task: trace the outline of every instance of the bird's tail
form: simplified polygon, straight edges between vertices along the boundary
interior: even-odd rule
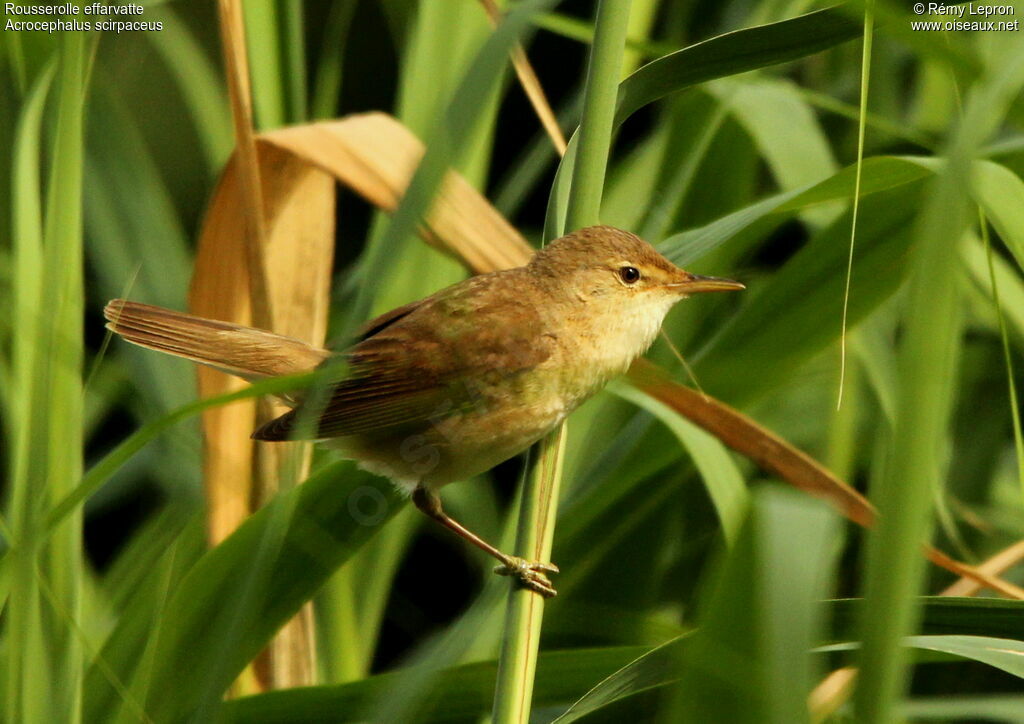
[[[117,299],[108,302],[104,310],[108,329],[134,344],[188,359],[249,380],[310,372],[328,356],[328,352],[311,346],[299,340],[244,326],[207,319],[159,307]]]

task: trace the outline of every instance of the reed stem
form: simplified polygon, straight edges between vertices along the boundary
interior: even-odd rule
[[[583,113],[579,130],[579,141],[568,202],[566,232],[598,223],[605,176],[613,129],[617,95],[623,60],[631,0],[599,0],[594,39],[584,91]]]
[[[597,9],[595,37],[590,58],[584,94],[584,108],[579,131],[579,144],[568,202],[567,230],[598,223],[614,121],[618,87],[622,66],[631,0],[600,0]],[[529,721],[545,599],[530,591],[514,586],[510,593],[499,661],[493,716],[494,724],[524,724]],[[563,424],[541,441],[531,453],[536,461],[526,474],[517,531],[516,554],[529,560],[548,561],[551,550],[567,432]]]

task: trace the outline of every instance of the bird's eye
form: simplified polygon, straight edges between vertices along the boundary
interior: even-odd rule
[[[619,275],[623,282],[627,284],[633,284],[640,280],[641,274],[637,268],[630,266],[624,266],[619,269]]]

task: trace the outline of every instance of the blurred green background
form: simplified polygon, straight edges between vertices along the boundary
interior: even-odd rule
[[[955,580],[917,555],[924,538],[960,560],[976,564],[1024,537],[1024,467],[1012,386],[1024,346],[1024,35],[1019,32],[913,32],[902,5],[877,3],[869,68],[861,64],[865,5],[850,3],[805,25],[786,21],[825,6],[800,0],[633,0],[624,77],[646,62],[693,45],[682,66],[699,84],[665,73],[663,97],[623,119],[610,160],[601,221],[637,232],[690,270],[742,279],[748,292],[680,304],[665,325],[707,393],[739,408],[867,494],[886,521],[870,537],[821,504],[769,477],[674,412],[621,385],[591,400],[571,421],[554,557],[563,570],[546,613],[533,716],[535,721],[809,721],[806,697],[830,669],[860,660],[868,676],[855,702],[837,698],[832,720],[1024,720],[1024,603],[927,598]],[[129,434],[196,399],[192,366],[105,339],[101,308],[117,295],[183,310],[203,210],[234,144],[214,2],[146,2],[145,20],[162,20],[162,32],[110,34],[4,32],[0,37],[0,266],[4,495],[0,660],[6,721],[481,721],[490,709],[507,580],[490,576],[491,563],[401,505],[386,485],[320,451],[306,492],[284,496],[218,556],[205,555],[199,426],[194,418],[146,434],[139,452],[86,478],[91,496],[52,511]],[[479,3],[469,0],[250,0],[246,4],[256,121],[261,129],[373,110],[390,111],[422,138],[431,138],[491,31]],[[540,244],[558,159],[509,68],[498,85],[474,90],[473,133],[458,150],[458,169],[527,237]],[[388,219],[343,190],[338,199],[332,330],[341,331],[361,285],[373,285],[377,312],[423,296],[467,275],[459,263],[409,236],[378,279],[360,273],[366,251],[386,234]],[[564,129],[571,134],[579,118],[595,2],[567,0],[534,16],[527,50]],[[219,702],[226,688],[293,606],[316,593],[320,687]],[[445,507],[487,539],[510,542],[520,461],[514,459],[486,477],[445,488]],[[375,485],[393,517],[378,533],[335,531],[346,492]],[[864,162],[850,280],[843,405],[838,409],[841,331],[861,122]],[[755,36],[718,37],[763,25],[775,45],[796,48],[789,63]],[[649,354],[686,385],[691,381],[660,341]],[[904,673],[895,646],[914,664],[907,694],[893,711]],[[866,116],[859,109],[865,71],[870,77]]]

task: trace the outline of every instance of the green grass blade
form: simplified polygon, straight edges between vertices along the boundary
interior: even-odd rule
[[[286,117],[290,123],[299,123],[308,117],[306,52],[303,11],[303,4],[289,0],[276,0],[280,24],[281,46],[281,80],[284,86],[284,101]]]
[[[659,58],[644,66],[622,81],[619,88],[614,127],[618,126],[638,110],[655,101],[703,82],[802,58],[835,46],[859,36],[863,29],[840,8],[830,8],[788,20],[720,35]],[[559,166],[549,199],[545,230],[546,238],[558,237],[567,227],[565,215],[568,204],[569,186],[576,160],[577,140],[575,133]]]
[[[934,138],[910,125],[887,118],[877,113],[871,112],[864,115],[867,126],[880,134],[918,146],[929,151],[934,150]],[[805,88],[799,88],[798,91],[810,105],[828,113],[859,123],[861,115],[858,107],[841,101],[823,93]]]
[[[543,598],[512,581],[510,585],[495,688],[492,718],[496,724],[524,724],[529,721],[533,704],[536,670],[544,608]],[[562,464],[567,433],[564,424],[535,446],[536,462],[528,468],[524,478],[516,537],[515,554],[525,559],[546,562],[550,560],[562,472]]]
[[[362,265],[363,278],[373,280],[381,277],[383,269],[389,264],[404,241],[412,237],[428,209],[434,193],[449,166],[457,165],[465,138],[474,136],[478,131],[478,121],[486,104],[481,102],[494,88],[507,63],[507,53],[527,30],[532,16],[550,4],[551,0],[534,0],[517,5],[490,37],[479,52],[445,112],[442,120],[428,138],[427,151],[410,182],[409,186],[383,237],[371,246]],[[350,319],[357,324],[367,317],[374,304],[376,284],[362,284],[353,306]]]
[[[44,287],[50,300],[44,365],[46,394],[44,405],[33,412],[50,417],[39,421],[46,440],[46,459],[39,469],[45,471],[45,492],[52,501],[67,492],[82,473],[84,399],[83,376],[84,346],[84,267],[82,206],[84,113],[86,72],[89,51],[88,36],[70,32],[61,39],[57,121],[47,195],[44,232]],[[53,628],[48,636],[53,680],[60,694],[47,703],[54,712],[80,712],[83,659],[81,641],[66,619],[76,617],[81,604],[83,568],[82,518],[74,516],[53,532],[42,562],[56,605],[48,612]]]
[[[968,103],[962,127],[951,147],[949,165],[939,178],[919,221],[900,352],[900,382],[891,455],[882,478],[875,483],[870,495],[879,512],[879,527],[870,535],[865,590],[866,603],[862,631],[861,675],[855,699],[856,716],[869,721],[890,721],[907,681],[906,657],[900,648],[900,639],[912,629],[917,611],[913,597],[920,589],[925,566],[918,550],[930,531],[930,499],[940,474],[935,451],[936,441],[944,438],[950,411],[949,390],[955,378],[955,351],[958,335],[956,247],[970,219],[962,190],[971,177],[971,159],[998,123],[1024,78],[1024,52],[1002,58],[999,78],[979,87]]]
[[[623,81],[620,88],[616,119],[616,126],[647,104],[690,86],[716,78],[737,74],[804,57],[835,46],[860,36],[862,28],[840,8],[829,8],[787,20],[724,34],[662,57],[642,67]]]
[[[650,196],[652,200],[637,234],[654,244],[662,241],[679,218],[685,213],[684,209],[692,194],[702,164],[707,163],[712,146],[721,133],[729,115],[722,103],[715,103],[706,94],[703,99],[695,94],[681,98],[672,104],[672,111],[667,123],[669,130],[658,179]],[[624,179],[623,185],[627,185],[630,179]]]
[[[874,0],[868,0],[865,7],[864,18],[864,32],[862,52],[860,96],[860,111],[858,125],[856,176],[851,217],[851,225],[849,251],[844,291],[840,338],[840,368],[837,401],[837,409],[842,407],[843,394],[846,372],[847,335],[848,317],[857,222],[860,202],[865,139],[874,24]]]
[[[86,166],[91,182],[85,190],[86,224],[92,267],[96,276],[96,290],[101,297],[112,298],[126,293],[151,303],[178,310],[185,307],[192,262],[188,236],[176,209],[173,198],[134,120],[107,77],[98,76],[92,97]],[[123,347],[117,350],[129,358],[132,375],[146,384],[140,385],[145,407],[156,413],[163,413],[194,398],[193,369],[188,365],[164,356],[128,353]]]
[[[200,559],[171,596],[154,658],[147,711],[156,721],[177,721],[209,703],[211,692],[216,701],[234,678],[288,618],[321,587],[332,572],[372,536],[402,506],[399,494],[387,480],[356,473],[344,464],[330,464],[313,475],[304,484],[275,498],[271,503],[246,521],[235,533]],[[105,720],[118,701],[97,673],[90,673],[85,720]],[[117,646],[122,636],[131,636],[131,632],[117,630],[107,646]],[[117,662],[118,667],[132,667],[130,660]],[[255,596],[243,595],[255,583]],[[273,587],[257,585],[264,581],[274,581]]]
[[[670,200],[664,197],[677,190],[663,187],[664,160],[669,154],[668,145],[675,140],[676,124],[663,118],[652,133],[615,164],[615,168],[609,172],[601,210],[601,223],[624,229],[634,230],[644,239],[657,239],[642,233],[641,223],[650,206],[660,200],[666,204],[678,200],[678,192]],[[688,156],[687,161],[695,158],[698,154]],[[681,162],[682,167],[693,165]]]
[[[297,720],[340,723],[365,721],[368,705],[394,691],[401,674],[385,673],[340,686],[293,689],[244,698],[226,703],[221,707],[219,722],[245,722],[249,724],[283,724]],[[591,684],[634,659],[645,650],[640,647],[617,647],[602,649],[577,649],[542,653],[537,664],[538,678],[535,694],[538,705],[548,706],[560,704],[581,695]],[[423,724],[475,717],[485,714],[489,707],[497,667],[495,662],[490,661],[465,665],[442,672],[435,682],[430,703],[420,711],[416,721]]]
[[[909,637],[904,640],[904,645],[929,650],[942,652],[984,663],[1024,679],[1024,642],[1012,639],[970,636],[946,635],[948,636],[921,636]]]
[[[690,357],[696,374],[709,394],[723,397],[735,404],[744,404],[793,379],[800,367],[839,338],[842,300],[841,278],[846,265],[844,234],[848,240],[850,218],[848,213],[819,233],[770,279],[755,287],[743,306],[719,327],[700,352]],[[907,226],[920,193],[919,183],[862,200],[860,239],[854,263],[854,281],[860,293],[851,299],[850,314],[851,325],[858,322],[896,292],[905,279],[906,267],[892,262],[903,257],[911,244]],[[757,364],[758,374],[751,377],[749,364]],[[739,366],[746,372],[736,376]]]
[[[588,526],[600,527],[602,518],[611,509],[625,505],[631,493],[666,469],[680,457],[679,446],[668,430],[657,426],[648,414],[634,414],[605,447],[577,472],[575,484],[561,507],[558,547],[561,556],[590,558],[583,555],[593,543],[594,537],[586,533]]]
[[[260,382],[238,391],[214,397],[193,401],[156,420],[149,422],[123,441],[118,446],[90,468],[80,481],[57,502],[47,515],[47,526],[52,529],[80,508],[83,502],[109,480],[114,473],[161,433],[188,418],[196,416],[203,411],[239,400],[294,391],[308,385],[317,376],[313,375],[300,375],[289,377],[279,377]]]
[[[1024,602],[991,598],[927,597],[917,598],[920,609],[919,623],[910,632],[917,635],[944,635],[949,634],[1009,638],[1024,642]],[[831,637],[836,640],[855,640],[860,623],[869,604],[863,599],[839,599],[830,602]]]
[[[319,59],[316,68],[310,116],[315,119],[325,119],[332,118],[336,115],[340,97],[344,63],[344,56],[348,34],[356,7],[356,0],[342,0],[331,5],[324,27]]]
[[[835,547],[837,532],[836,519],[821,506],[788,491],[772,490],[755,495],[751,515],[720,576],[706,579],[700,630],[652,651],[604,680],[555,721],[567,724],[628,696],[678,682],[677,721],[797,721],[806,720],[805,696],[813,682],[810,650],[825,619],[820,601],[827,589],[832,556],[820,554]]]
[[[702,478],[719,516],[726,542],[731,545],[735,542],[749,505],[749,497],[744,479],[725,446],[715,438],[681,416],[669,407],[634,388],[621,385],[614,389],[615,393],[653,414],[669,428],[687,450]]]
[[[291,57],[287,44],[289,40],[289,31],[284,15],[293,12],[276,0],[251,0],[243,4],[246,43],[248,51],[249,72],[252,80],[252,101],[257,127],[263,131],[279,127],[291,121],[300,120],[289,116],[295,109],[290,106],[290,94],[291,82],[286,73],[295,70],[287,67],[287,59]],[[298,3],[290,3],[295,12],[300,12]]]
[[[593,43],[594,33],[594,26],[590,22],[559,13],[550,12],[540,15],[536,22],[538,27],[563,37],[589,44]],[[671,53],[678,49],[667,43],[631,36],[627,36],[626,43],[627,50],[635,54],[634,58],[639,56],[648,57],[655,57]]]
[[[233,148],[233,134],[229,106],[224,100],[227,92],[222,78],[193,33],[187,31],[185,22],[170,5],[162,9],[169,16],[161,32],[146,35],[175,79],[203,148],[205,160],[212,172],[225,162]]]
[[[987,262],[993,305],[995,310],[1007,376],[1007,382],[1017,464],[1018,480],[1024,493],[1024,434],[1021,427],[1019,401],[1014,372],[1013,360],[1005,315],[1003,310],[995,264],[986,217],[979,211],[979,221]]]
[[[19,391],[10,398],[9,495],[7,509],[13,540],[7,540],[8,545],[23,542],[3,561],[6,621],[4,683],[4,718],[11,722],[32,713],[23,698],[33,690],[32,680],[46,682],[47,662],[39,655],[44,649],[39,608],[40,597],[34,573],[35,542],[28,546],[42,506],[31,485],[32,475],[39,463],[39,444],[35,442],[35,402],[39,397],[35,377],[38,357],[41,353],[42,317],[38,312],[42,298],[42,282],[44,278],[42,210],[40,170],[44,105],[54,76],[55,66],[51,66],[34,81],[28,92],[15,135],[12,171],[12,267],[13,330],[11,354],[12,389]]]
[[[578,133],[578,144],[567,208],[564,232],[599,223],[601,203],[614,123],[613,111],[624,55],[624,46],[630,13],[631,0],[602,0],[598,3],[594,42],[584,87],[583,114]]]
[[[1013,341],[1019,343],[1024,336],[1024,283],[1014,264],[997,255],[988,256],[985,252],[983,242],[979,239],[973,238],[961,247],[961,254],[967,275],[985,297],[985,308],[991,311],[994,297],[991,281],[990,262],[997,282],[1003,316],[1013,336]],[[999,330],[998,318],[993,315],[990,326],[992,330]]]
[[[659,9],[660,0],[633,0],[628,18],[625,42],[626,50],[624,54],[622,69],[624,73],[630,73],[640,65],[644,57],[643,51],[630,48],[630,38],[648,40]]]
[[[908,721],[931,722],[996,721],[1017,724],[1024,724],[1024,697],[1010,694],[1004,695],[962,695],[929,697],[909,700],[900,708],[900,715]]]
[[[82,558],[81,517],[69,520],[47,540],[40,536],[40,519],[47,502],[63,494],[80,474],[84,412],[82,379],[83,343],[82,172],[83,120],[87,58],[90,47],[84,35],[69,33],[59,37],[54,124],[44,213],[40,214],[40,123],[51,74],[44,69],[30,91],[16,139],[13,228],[16,235],[14,261],[19,276],[14,287],[15,336],[13,373],[19,386],[12,408],[18,417],[12,458],[10,551],[4,563],[5,586],[9,585],[6,652],[10,662],[6,677],[6,712],[11,721],[46,720],[75,715],[80,711],[82,660],[81,640],[72,625],[82,600]]]
[[[1016,260],[1019,266],[1024,270],[1024,181],[1014,172],[1002,165],[987,161],[980,161],[973,166],[971,180],[972,192],[1001,238]]]
[[[765,490],[754,497],[749,523],[703,607],[703,625],[679,660],[683,676],[675,691],[677,711],[686,721],[807,721],[806,698],[816,680],[810,649],[821,634],[826,613],[820,602],[827,594],[838,541],[838,520],[820,504],[787,490]],[[732,671],[728,677],[721,677],[722,666]]]
[[[553,721],[552,724],[569,724],[634,695],[675,683],[680,678],[676,665],[680,656],[692,642],[693,634],[688,634],[672,640],[644,654],[602,680]]]
[[[700,228],[676,234],[664,240],[659,246],[660,251],[678,264],[686,266],[738,235],[766,222],[776,224],[791,217],[794,212],[817,205],[852,198],[857,166],[849,166],[827,179],[812,185],[773,196],[745,207]],[[891,190],[895,191],[928,177],[934,170],[928,159],[912,157],[883,157],[866,159],[862,174],[861,196],[866,196]]]
[[[708,88],[743,126],[768,164],[781,190],[785,191],[804,187],[834,175],[838,168],[824,131],[814,114],[794,83],[781,79],[767,77],[764,73],[765,77],[744,78],[733,81],[725,79],[708,84]],[[806,218],[814,224],[819,226],[831,221],[834,214],[825,209],[811,211]]]
[[[369,713],[363,712],[363,719],[370,721],[414,721],[422,712],[433,708],[435,686],[444,671],[462,662],[482,638],[491,639],[495,627],[500,626],[501,618],[500,614],[505,592],[505,582],[490,574],[481,595],[476,598],[465,613],[440,636],[425,643],[414,652],[410,664],[402,670],[393,687],[379,695],[368,709]]]
[[[954,660],[960,658],[979,662],[999,669],[1018,677],[1024,678],[1024,642],[1014,639],[958,634],[910,636],[903,639],[902,644],[905,648],[944,653],[956,658],[940,657],[940,661]],[[855,651],[860,647],[857,642],[832,644],[815,649],[820,653],[827,653],[845,651]]]

